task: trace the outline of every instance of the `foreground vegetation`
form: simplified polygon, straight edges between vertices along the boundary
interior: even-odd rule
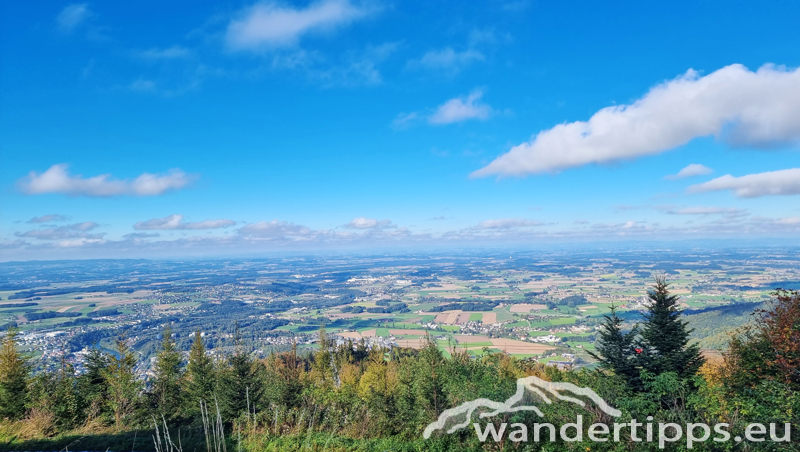
[[[731,435],[741,435],[747,423],[779,424],[792,423],[792,443],[696,442],[692,450],[798,450],[800,415],[800,293],[777,291],[769,309],[759,312],[756,321],[734,334],[724,359],[706,363],[689,339],[690,332],[664,281],[659,279],[650,295],[652,302],[642,324],[627,331],[613,309],[605,318],[596,354],[601,366],[596,370],[562,370],[488,351],[477,359],[455,349],[448,360],[431,340],[424,349],[368,349],[362,344],[333,345],[321,330],[318,352],[303,356],[293,350],[256,361],[239,346],[225,359],[212,359],[198,333],[186,363],[166,326],[153,374],[144,382],[134,376],[135,357],[124,337],[118,338],[115,353],[91,352],[82,376],[65,362],[55,371],[31,375],[30,358],[17,351],[13,329],[4,337],[0,356],[0,448],[7,450],[239,450],[266,451],[303,450],[458,450],[605,451],[658,450],[658,443],[638,443],[625,436],[618,442],[563,441],[547,442],[479,441],[471,427],[448,434],[438,431],[429,441],[422,438],[424,428],[445,410],[480,397],[503,402],[516,391],[517,378],[529,376],[591,388],[623,414],[616,420],[590,404],[584,408],[568,403],[539,404],[546,422],[532,412],[505,413],[484,421],[496,424],[548,422],[560,427],[583,415],[585,425],[651,419],[653,423],[729,423]],[[667,443],[667,450],[686,450],[686,442]]]

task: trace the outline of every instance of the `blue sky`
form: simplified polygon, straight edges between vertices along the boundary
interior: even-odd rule
[[[149,2],[121,3],[17,2],[6,5],[2,20],[0,90],[0,256],[2,260],[101,257],[213,256],[288,250],[482,245],[527,246],[542,243],[649,240],[778,238],[796,244],[800,233],[800,35],[798,2],[672,2],[668,5],[639,2],[396,2],[325,0],[314,2]]]

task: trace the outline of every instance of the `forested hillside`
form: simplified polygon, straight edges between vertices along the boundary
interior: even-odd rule
[[[701,348],[720,350],[726,347],[730,339],[730,335],[737,329],[753,321],[755,312],[766,307],[766,303],[741,303],[687,312],[687,319],[693,331],[692,338],[700,341]]]

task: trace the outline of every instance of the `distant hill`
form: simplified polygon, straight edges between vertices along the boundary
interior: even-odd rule
[[[741,303],[697,310],[685,311],[690,328],[694,329],[692,338],[700,340],[702,348],[720,350],[726,348],[729,340],[729,333],[733,330],[746,324],[753,318],[752,313],[756,310],[766,307],[764,303]]]
[[[692,338],[700,341],[701,347],[707,349],[724,350],[729,342],[729,332],[746,324],[753,318],[752,314],[755,310],[765,308],[765,303],[737,303],[728,305],[712,307],[702,309],[684,310],[690,328],[694,329]],[[625,311],[618,314],[620,318],[632,324],[642,321],[641,311]]]

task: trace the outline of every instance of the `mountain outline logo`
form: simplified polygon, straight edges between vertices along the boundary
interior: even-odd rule
[[[498,402],[483,398],[464,403],[454,408],[443,411],[436,421],[428,424],[423,433],[423,439],[429,439],[435,430],[443,430],[449,420],[466,413],[465,421],[455,424],[445,432],[450,434],[469,425],[473,414],[477,408],[488,408],[493,411],[479,413],[480,418],[492,417],[504,413],[510,413],[524,411],[532,411],[541,417],[545,416],[536,405],[515,405],[523,400],[527,389],[538,396],[547,404],[552,404],[551,396],[556,399],[574,403],[585,408],[587,403],[582,400],[562,394],[561,391],[569,392],[575,395],[586,397],[596,404],[603,412],[613,417],[621,416],[621,411],[611,406],[591,389],[564,382],[550,382],[534,376],[518,378],[516,393],[503,402]]]

